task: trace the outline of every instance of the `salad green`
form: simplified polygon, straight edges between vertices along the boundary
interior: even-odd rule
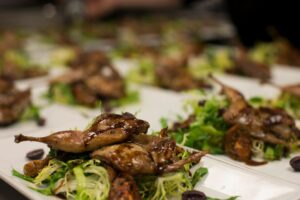
[[[207,151],[213,154],[224,154],[223,141],[225,134],[229,127],[225,122],[220,114],[220,110],[222,110],[227,104],[226,100],[213,98],[204,102],[204,106],[198,105],[196,101],[190,104],[193,110],[192,112],[195,117],[195,119],[187,129],[185,130],[182,129],[171,133],[171,137],[173,137],[179,144],[190,147]]]
[[[23,113],[21,117],[21,121],[35,120],[38,121],[41,119],[40,110],[40,108],[32,103],[31,102]]]
[[[34,178],[22,174],[15,170],[11,170],[13,175],[24,180],[33,183],[29,187],[34,190],[45,195],[56,195],[63,196],[67,199],[88,200],[103,200],[108,199],[110,188],[111,187],[108,173],[106,169],[99,160],[82,159],[83,157],[79,155],[79,159],[75,159],[67,161],[63,161],[56,159],[50,160],[48,166],[44,167],[40,173]],[[192,176],[189,172],[191,166],[187,166],[185,169],[177,172],[169,173],[159,176],[150,175],[148,176],[137,176],[135,177],[142,199],[149,200],[167,200],[171,198],[176,198],[180,197],[182,193],[193,188],[208,172],[207,168],[199,167]],[[49,155],[56,155],[57,151],[51,151]]]
[[[289,114],[295,118],[298,119],[300,119],[300,101],[298,98],[287,93],[284,93],[279,96],[279,97],[272,99],[266,99],[262,97],[256,96],[249,99],[249,103],[254,106],[257,107],[261,106],[268,107],[273,107],[280,108],[284,110]]]
[[[24,175],[23,175],[15,170],[13,170],[13,175],[33,183],[32,188],[30,185],[30,188],[36,191],[45,195],[62,195],[69,199],[88,200],[86,199],[104,200],[108,198],[109,191],[110,187],[109,177],[106,169],[102,167],[100,161],[96,160],[71,160],[67,162],[63,162],[55,159],[51,159],[47,167],[43,168],[39,175],[33,179]]]

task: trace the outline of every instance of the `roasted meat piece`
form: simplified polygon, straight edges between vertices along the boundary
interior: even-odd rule
[[[155,173],[155,165],[151,159],[151,157],[145,149],[138,145],[130,143],[123,143],[102,148],[93,152],[91,156],[104,162],[112,166],[116,169],[122,172],[127,173],[134,175],[141,174],[151,174]]]
[[[231,127],[227,132],[225,136],[224,145],[225,143],[225,151],[227,155],[236,160],[243,161],[247,162],[247,161],[251,160],[251,156],[252,154],[251,149],[252,145],[251,138],[249,134],[246,133],[248,132],[238,125]]]
[[[168,58],[169,59],[165,59],[161,60],[157,67],[156,66],[155,72],[157,79],[158,84],[162,87],[165,88],[177,91],[189,90],[190,89],[209,88],[210,86],[202,80],[196,79],[189,73],[187,68],[186,67],[187,64],[185,60],[179,60]]]
[[[184,150],[182,149],[176,145],[176,142],[172,139],[166,136],[161,137],[145,135],[135,135],[131,137],[131,141],[136,144],[140,145],[149,152],[153,160],[158,168],[162,167],[169,164],[176,162],[179,158],[178,159],[177,155]],[[164,132],[168,130],[164,129],[160,132]]]
[[[87,58],[85,58],[77,62],[76,66],[68,72],[52,80],[51,83],[50,92],[54,88],[56,84],[66,84],[70,86],[72,90],[72,93],[75,99],[76,103],[87,106],[92,107],[96,106],[99,100],[106,101],[113,99],[117,99],[125,96],[125,84],[123,79],[106,58],[104,60],[102,53],[98,52],[92,52],[89,54],[87,54]],[[91,57],[91,61],[87,59]]]
[[[44,159],[40,160],[36,160],[30,161],[26,164],[24,165],[23,170],[25,175],[28,176],[32,177],[36,177],[44,167],[48,165],[50,158],[51,157],[47,157]]]
[[[23,68],[12,62],[4,61],[3,65],[2,63],[2,68],[0,74],[2,76],[8,78],[12,80],[16,80],[30,78],[38,77],[47,75],[48,72],[43,69],[40,68],[35,66],[27,66],[26,69]]]
[[[298,67],[300,66],[300,61],[299,56],[300,58],[300,53],[299,49],[290,44],[289,42],[281,39],[277,43],[278,53],[276,62],[279,64]]]
[[[200,152],[193,154],[186,159],[182,160],[177,156],[182,150],[181,148],[176,145],[175,141],[167,137],[152,136],[144,135],[133,135],[129,141],[131,142],[113,145],[112,146],[104,147],[98,150],[94,151],[91,155],[92,158],[98,159],[112,166],[119,171],[133,175],[137,175],[138,174],[143,175],[160,174],[158,173],[172,172],[182,168],[185,164],[190,163],[199,162],[202,157],[207,153],[203,152]]]
[[[72,68],[81,68],[85,69],[97,65],[101,66],[109,64],[110,62],[108,58],[103,52],[99,51],[92,51],[90,52],[86,52],[80,53],[77,59],[72,62],[71,62],[69,66]]]
[[[270,79],[271,78],[271,74],[270,67],[262,63],[253,60],[247,56],[246,50],[240,48],[238,54],[233,57],[233,68],[230,69],[226,72],[230,73],[259,79],[265,81]]]
[[[21,91],[15,88],[13,82],[3,78],[0,78],[0,126],[3,126],[8,125],[15,122],[20,119],[20,118],[27,107],[29,106],[30,102],[30,90]]]
[[[257,108],[251,107],[247,102],[241,93],[232,88],[225,85],[219,81],[213,78],[216,82],[222,86],[222,90],[227,97],[230,104],[223,114],[224,120],[234,128],[231,128],[226,135],[230,138],[235,137],[234,141],[234,145],[228,144],[225,143],[226,153],[235,151],[236,145],[244,147],[242,148],[247,148],[249,138],[257,139],[263,141],[267,143],[276,145],[277,144],[283,145],[286,149],[290,149],[297,141],[297,138],[299,134],[299,130],[296,126],[294,119],[288,114],[284,110],[276,108],[267,108],[263,107]],[[241,155],[237,154],[234,156],[231,155],[233,158],[245,161],[246,155]],[[244,145],[240,145],[241,142]],[[228,148],[233,148],[231,150]]]
[[[141,200],[140,194],[139,193],[138,188],[133,177],[131,175],[125,174],[120,174],[112,183],[109,195],[109,200]]]
[[[1,34],[0,32],[0,60],[1,64],[0,76],[8,78],[12,80],[29,78],[41,76],[46,75],[48,72],[40,68],[31,64],[27,64],[27,54],[23,51],[24,47],[22,38],[13,32],[9,31],[6,31]],[[25,64],[24,62],[25,59]]]
[[[270,79],[271,75],[270,68],[266,65],[265,64],[254,61],[248,58],[238,58],[234,59],[234,68],[229,71],[231,73],[245,76],[255,78],[262,80],[266,80]]]
[[[123,142],[131,136],[129,135],[138,134],[143,134],[147,132],[149,125],[148,123],[142,120],[135,118],[132,114],[125,113],[121,115],[113,114],[103,114],[98,117],[90,127],[84,131],[76,131],[72,130],[64,131],[57,132],[45,137],[35,137],[25,136],[21,134],[16,136],[15,137],[15,142],[17,143],[25,141],[32,141],[45,143],[49,146],[54,149],[72,153],[78,153],[96,150],[101,147],[122,142]]]

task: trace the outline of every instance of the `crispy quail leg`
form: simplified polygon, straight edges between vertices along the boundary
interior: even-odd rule
[[[227,97],[230,103],[229,108],[224,112],[223,117],[226,122],[232,124],[234,124],[241,116],[249,107],[248,103],[247,102],[242,94],[236,90],[224,84],[215,78],[216,77],[211,76],[212,81],[213,80],[222,87],[222,90],[223,92]]]
[[[202,151],[193,154],[187,158],[183,160],[180,160],[172,164],[168,165],[162,169],[163,174],[164,173],[173,172],[178,170],[184,167],[185,164],[192,163],[196,163],[200,162],[201,158],[207,154],[206,152]]]
[[[72,153],[78,153],[90,151],[94,150],[100,147],[116,143],[121,142],[128,138],[128,134],[122,129],[118,128],[119,129],[111,129],[106,131],[100,132],[91,132],[87,133],[79,131],[71,131],[73,130],[57,132],[48,136],[44,137],[37,137],[25,136],[21,134],[16,136],[15,137],[15,142],[18,143],[25,141],[32,141],[44,143],[53,149],[59,150]]]
[[[149,126],[147,122],[140,120],[136,118],[132,115],[128,113],[125,113],[121,115],[113,114],[103,114],[98,117],[91,126],[91,127],[84,131],[76,131],[70,130],[57,132],[48,136],[44,137],[35,137],[20,135],[15,136],[15,142],[18,143],[25,141],[32,141],[44,143],[48,144],[52,148],[54,149],[72,153],[79,153],[88,151],[92,151],[101,147],[125,141],[132,134],[137,134],[146,132]]]

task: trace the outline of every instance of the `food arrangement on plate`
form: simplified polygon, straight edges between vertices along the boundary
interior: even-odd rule
[[[70,64],[71,69],[64,74],[51,80],[49,90],[46,95],[50,100],[61,103],[73,105],[80,105],[93,108],[102,105],[105,110],[109,110],[113,107],[131,103],[136,103],[138,100],[138,93],[135,91],[131,91],[125,81],[112,65],[109,59],[104,53],[97,51],[88,52],[80,54],[79,57]]]
[[[24,175],[16,171],[12,171],[14,175],[32,183],[31,189],[46,195],[53,195],[68,199],[167,199],[171,198],[180,199],[183,192],[183,199],[190,199],[186,196],[194,197],[206,195],[202,193],[194,191],[189,192],[207,172],[206,168],[199,168],[191,175],[190,170],[193,165],[197,164],[206,153],[204,152],[193,152],[185,150],[177,145],[175,141],[168,136],[166,129],[162,129],[157,135],[146,135],[150,123],[143,120],[138,119],[130,113],[116,114],[105,113],[97,117],[88,128],[82,131],[74,130],[60,131],[44,137],[36,137],[21,135],[15,135],[15,142],[18,143],[28,141],[45,143],[49,146],[50,150],[46,158],[38,160],[33,160],[24,165]]]
[[[299,151],[300,141],[300,131],[297,127],[294,119],[286,112],[280,108],[259,106],[255,107],[251,106],[240,92],[222,83],[212,76],[213,81],[220,85],[225,96],[213,97],[210,99],[206,99],[191,103],[192,109],[192,113],[187,118],[173,124],[171,127],[170,135],[180,144],[194,148],[207,151],[213,154],[225,154],[235,160],[241,161],[251,165],[259,165],[266,164],[267,161],[278,160],[289,155],[290,153]],[[164,126],[168,126],[165,118],[164,121]]]
[[[295,84],[283,86],[279,86],[274,84],[271,84],[275,87],[278,88],[281,92],[279,96],[273,99],[266,99],[262,97],[257,96],[250,99],[250,103],[251,103],[255,106],[266,106],[266,107],[270,106],[279,108],[283,109],[296,119],[300,120],[300,86],[299,84]]]
[[[45,121],[40,115],[38,107],[32,103],[31,98],[31,94],[30,89],[24,90],[23,91],[16,88],[13,81],[9,80],[6,78],[0,77],[0,127],[7,126],[17,122],[17,121],[21,121],[36,120],[38,125],[44,125]]]
[[[47,75],[48,71],[34,63],[32,63],[29,55],[24,48],[23,39],[18,37],[17,35],[12,32],[5,32],[0,35],[0,50],[1,54],[0,59],[0,76],[8,78],[12,80],[23,79],[38,77]]]
[[[208,89],[210,86],[206,78],[207,75],[211,73],[224,73],[248,77],[255,78],[264,81],[271,79],[271,70],[269,66],[251,59],[249,55],[243,49],[220,49],[207,47],[200,55],[196,56],[179,54],[174,57],[161,54],[162,55],[144,55],[139,58],[137,58],[133,68],[128,72],[127,79],[132,82],[152,85],[176,91],[181,91],[193,89]]]
[[[193,90],[204,94],[204,98],[189,101],[186,106],[189,116],[180,116],[177,122],[170,123],[167,118],[162,118],[163,129],[158,132],[148,133],[149,123],[129,113],[118,114],[104,113],[99,116],[84,130],[62,130],[43,137],[20,135],[15,136],[15,143],[32,142],[45,143],[51,150],[43,159],[43,150],[35,150],[27,154],[29,162],[24,165],[23,174],[13,169],[13,175],[26,181],[29,188],[42,194],[67,199],[147,199],[152,200],[181,199],[185,200],[198,199],[218,200],[207,196],[195,187],[198,182],[203,183],[209,168],[199,167],[200,160],[207,154],[224,155],[234,160],[243,162],[250,166],[257,166],[291,157],[289,170],[294,173],[300,171],[300,159],[296,154],[300,149],[300,131],[296,121],[300,116],[300,84],[280,86],[272,82],[272,64],[281,64],[300,65],[297,51],[288,42],[279,40],[269,44],[259,44],[251,49],[234,45],[217,47],[206,43],[201,34],[201,24],[198,20],[163,18],[126,19],[98,24],[81,24],[54,31],[39,32],[43,42],[59,47],[50,54],[52,63],[48,63],[47,69],[35,64],[25,46],[27,36],[19,36],[13,32],[0,32],[0,126],[8,126],[17,122],[34,119],[42,126],[45,121],[40,116],[39,107],[32,102],[30,89],[22,90],[15,86],[13,81],[47,75],[57,65],[66,65],[63,74],[49,78],[49,88],[44,96],[52,103],[101,109],[108,112],[113,108],[134,104],[144,100],[138,96],[143,84],[179,92]],[[278,97],[268,99],[258,96],[246,99],[242,93],[211,76],[207,77],[210,73],[237,75],[262,81],[280,90]],[[127,59],[134,62],[124,78],[113,61]],[[212,95],[217,85],[222,88],[222,94]],[[136,91],[131,89],[131,83],[137,83],[141,86]],[[159,111],[159,106],[165,106],[157,102],[157,113],[168,114]],[[72,121],[67,119],[60,122],[60,125]],[[144,108],[133,108],[138,112]],[[282,169],[274,165],[279,173]],[[232,197],[227,200],[237,199],[239,197]],[[187,93],[175,93],[180,96]]]

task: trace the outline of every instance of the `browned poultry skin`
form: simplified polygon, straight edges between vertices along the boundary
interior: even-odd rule
[[[138,145],[130,143],[124,143],[122,144],[114,145],[102,148],[93,152],[91,155],[91,157],[98,159],[112,166],[119,171],[133,175],[142,174],[146,175],[147,174],[151,174],[155,173],[156,168],[149,154],[145,149]]]
[[[164,173],[174,172],[184,167],[184,165],[188,164],[189,163],[199,163],[202,157],[206,155],[208,153],[206,152],[202,151],[200,152],[196,152],[191,155],[187,158],[165,166],[163,170],[163,174]]]
[[[187,119],[181,122],[175,122],[172,127],[171,131],[175,131],[182,130],[189,128],[189,127],[196,119],[195,115],[190,115]]]
[[[229,106],[223,114],[223,117],[226,122],[230,124],[240,123],[240,118],[246,114],[250,108],[250,107],[242,94],[236,90],[224,84],[212,76],[211,77],[212,79],[222,87],[222,91],[225,95],[229,101]]]
[[[58,83],[62,83],[70,85],[72,89],[73,94],[77,103],[87,106],[91,107],[95,107],[99,100],[107,100],[120,98],[125,96],[125,84],[123,79],[110,63],[110,61],[105,57],[103,53],[95,51],[97,52],[84,53],[77,62],[73,63],[74,67],[70,71],[63,75],[52,80],[51,83],[52,86]]]
[[[249,77],[257,78],[261,80],[266,80],[270,79],[271,75],[270,68],[266,65],[262,63],[255,62],[255,61],[250,59],[246,57],[238,57],[234,59],[234,64],[235,66],[233,70],[229,71],[230,72],[236,74],[243,75]]]
[[[182,61],[168,58],[161,61],[158,65],[155,70],[155,72],[157,79],[159,85],[165,88],[177,91],[178,91],[201,88],[208,88],[211,87],[207,84],[202,81],[204,80],[198,80],[193,77],[187,70],[185,61]]]
[[[13,83],[5,79],[0,78],[0,126],[5,126],[17,121],[22,115],[22,114],[29,105],[30,103],[30,90],[20,91],[14,87]]]
[[[125,95],[124,84],[123,80],[121,78],[115,79],[102,76],[95,75],[88,78],[85,82],[88,88],[96,94],[102,97],[115,99],[123,97]]]
[[[241,161],[246,163],[246,164],[255,166],[260,165],[266,164],[268,162],[261,161],[263,162],[259,162],[252,160],[252,149],[251,151],[252,146],[252,142],[251,137],[247,132],[244,127],[237,125],[235,125],[228,130],[225,136],[224,145],[225,143],[225,153],[230,157],[235,160]]]
[[[141,175],[158,174],[162,173],[175,171],[182,168],[185,164],[195,162],[199,162],[202,157],[207,153],[203,152],[200,152],[192,155],[188,158],[184,160],[180,160],[180,159],[177,155],[183,150],[176,145],[175,141],[167,137],[163,137],[143,135],[136,135],[131,138],[131,143],[125,143],[102,148],[93,152],[90,156],[105,162],[112,166],[119,171],[133,175]]]
[[[25,141],[32,141],[46,143],[49,147],[54,149],[72,153],[79,153],[83,152],[92,151],[99,148],[104,146],[122,142],[126,140],[130,135],[134,134],[145,133],[148,128],[148,123],[142,120],[137,119],[131,114],[126,113],[122,115],[112,114],[103,114],[98,117],[91,126],[91,127],[84,131],[76,131],[72,130],[64,131],[57,132],[48,136],[44,137],[32,137],[28,136],[20,135],[15,136],[15,142],[17,143]]]
[[[50,158],[48,157],[44,158],[46,159],[39,160],[35,160],[31,161],[24,165],[23,169],[24,175],[32,177],[36,177],[41,171],[44,167],[48,165]]]
[[[109,113],[106,113],[102,114],[95,119],[93,123],[86,131],[88,132],[99,131],[103,131],[112,128],[122,128],[127,132],[131,133],[132,134],[146,133],[148,130],[149,126],[150,126],[148,122],[144,121],[145,120],[137,119],[133,114],[126,112],[121,115]]]
[[[14,87],[13,82],[7,79],[0,77],[0,94],[6,93]]]
[[[131,175],[125,174],[120,174],[113,182],[110,189],[109,196],[109,200],[141,200],[141,197],[139,193],[138,188],[133,177]]]
[[[47,75],[48,72],[43,69],[40,68],[35,66],[30,66],[26,69],[24,69],[16,64],[9,61],[4,61],[0,74],[2,76],[8,78],[12,80],[17,80],[21,79],[32,78],[36,77],[43,76]]]
[[[73,68],[84,68],[88,65],[92,64],[97,63],[100,65],[104,65],[109,64],[109,60],[105,54],[103,52],[99,51],[91,51],[93,52],[88,52],[80,53],[77,59],[71,63],[70,62],[70,67]]]
[[[73,85],[75,86],[72,88],[72,93],[73,91],[74,96],[78,103],[82,105],[86,105],[90,107],[95,107],[98,101],[98,100],[95,94],[87,88],[87,86],[82,83],[78,83]]]
[[[162,169],[163,167],[167,165],[175,162],[179,160],[177,156],[179,153],[183,151],[183,149],[177,146],[175,141],[172,139],[168,137],[160,137],[152,135],[151,136],[147,135],[134,135],[131,139],[130,141],[136,144],[140,145],[150,154],[153,161],[154,161],[155,165],[158,169]]]
[[[249,134],[248,135],[246,130],[242,130],[244,129],[238,125],[235,125],[229,129],[225,135],[225,139],[224,141],[226,154],[232,158],[233,159],[241,161],[247,161],[251,159],[252,152],[251,151],[252,144],[250,135]]]
[[[236,127],[228,133],[238,132],[236,133],[244,132],[244,135],[247,134],[253,138],[255,138],[271,144],[280,144],[286,147],[286,148],[290,148],[290,144],[296,143],[299,131],[295,124],[295,120],[283,110],[275,108],[267,108],[261,107],[256,109],[252,107],[248,104],[243,96],[236,90],[225,85],[219,81],[213,78],[216,82],[222,86],[224,92],[228,99],[230,103],[229,108],[224,112],[223,117],[226,122],[233,126],[239,125]],[[245,135],[241,138],[245,141]],[[243,130],[237,130],[238,127]],[[240,155],[239,157],[244,157]]]

